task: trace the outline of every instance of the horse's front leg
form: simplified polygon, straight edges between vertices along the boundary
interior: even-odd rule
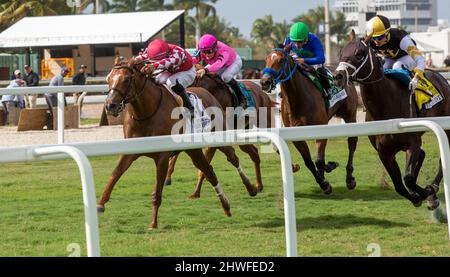
[[[198,170],[198,178],[197,183],[195,187],[195,189],[193,193],[190,197],[191,199],[200,198],[201,189],[203,182],[205,178],[205,174],[200,170]],[[217,148],[210,147],[206,149],[205,153],[205,157],[208,163],[211,164],[211,162],[216,152]]]
[[[355,152],[357,146],[358,138],[359,137],[350,137],[347,139],[348,149],[348,159],[346,167],[346,182],[347,188],[351,190],[355,188],[356,186],[356,181],[353,175],[352,175],[354,170],[353,165],[354,152]]]
[[[152,213],[152,223],[148,228],[153,229],[157,228],[158,223],[157,222],[158,211],[162,201],[162,192],[164,187],[164,183],[166,179],[169,163],[170,152],[166,152],[165,153],[161,153],[155,158],[156,172],[156,182],[152,194],[152,206],[153,204]]]
[[[392,182],[393,181],[396,192],[407,199],[411,201],[415,207],[420,207],[422,203],[421,196],[416,193],[410,194],[404,185],[403,182],[400,169],[396,160],[395,159],[395,153],[383,153],[379,151],[378,152],[379,157],[391,178]]]
[[[324,176],[319,174],[313,161],[311,157],[309,149],[307,143],[304,141],[295,141],[293,143],[296,148],[300,153],[304,161],[306,166],[311,172],[315,178],[316,181],[324,192],[325,194],[329,194],[332,192],[332,188],[328,181],[326,180]]]
[[[109,201],[110,197],[110,196],[115,185],[119,179],[123,174],[139,156],[140,155],[134,154],[132,155],[121,155],[119,159],[119,161],[117,165],[110,176],[101,198],[97,206],[97,211],[100,212],[104,212],[105,210],[105,206],[103,205]]]

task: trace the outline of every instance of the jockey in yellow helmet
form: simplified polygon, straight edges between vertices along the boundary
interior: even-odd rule
[[[417,88],[418,80],[422,79],[425,69],[426,64],[424,55],[418,50],[415,42],[406,31],[391,27],[390,21],[386,16],[378,15],[367,21],[367,36],[371,37],[370,46],[378,53],[384,57],[384,69],[400,69],[404,67],[415,73],[414,77],[410,83],[410,88],[413,92]]]

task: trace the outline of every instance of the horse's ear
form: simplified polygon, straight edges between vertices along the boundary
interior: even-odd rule
[[[119,66],[124,64],[125,62],[126,64],[126,61],[124,57],[122,56],[116,56],[114,62],[114,66]]]
[[[369,44],[371,39],[372,39],[373,35],[371,34],[369,34],[369,35],[365,37],[364,42],[367,44]]]
[[[354,30],[355,29],[352,29],[350,35],[349,34],[349,39],[352,43],[356,38],[356,34]]]

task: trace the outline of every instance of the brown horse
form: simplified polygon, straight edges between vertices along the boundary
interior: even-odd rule
[[[281,83],[282,102],[281,103],[282,119],[285,127],[327,124],[333,115],[343,118],[347,122],[356,122],[357,104],[357,94],[354,86],[346,86],[347,98],[334,105],[332,109],[327,110],[324,99],[320,92],[313,83],[298,70],[297,65],[289,55],[290,46],[283,48],[275,48],[266,56],[266,67],[263,71],[263,76],[261,80],[262,87],[264,91],[268,92],[275,88],[276,83]],[[294,145],[300,153],[306,165],[323,191],[327,194],[332,193],[332,187],[324,176],[324,172],[330,172],[337,167],[337,163],[332,162],[325,164],[325,151],[327,140],[316,140],[317,154],[317,158],[315,164],[312,160],[307,143],[303,141],[295,141]],[[349,154],[346,169],[346,184],[349,189],[354,189],[356,185],[356,181],[352,174],[353,172],[353,157],[357,143],[357,137],[348,138],[348,146]]]
[[[171,135],[173,125],[179,120],[170,118],[172,111],[178,107],[178,103],[165,87],[155,83],[153,79],[141,74],[139,70],[144,64],[131,59],[128,63],[116,63],[107,79],[109,86],[109,93],[106,100],[106,108],[109,113],[116,116],[128,105],[124,120],[123,129],[125,138],[130,138],[165,135]],[[122,175],[139,156],[146,156],[154,159],[156,166],[156,182],[152,195],[152,201],[153,207],[151,228],[156,228],[158,210],[161,204],[162,192],[170,158],[173,152],[164,152],[160,153],[148,153],[125,155],[120,156],[119,162],[109,178],[105,189],[97,207],[98,211],[103,212],[105,204],[109,199],[114,186]],[[185,151],[190,157],[194,165],[205,174],[207,179],[213,186],[221,202],[225,215],[231,216],[229,203],[219,184],[215,173],[203,153],[201,149]],[[205,107],[221,107],[216,99],[207,91],[201,88],[190,89],[201,99]],[[239,163],[232,147],[224,147],[228,160]],[[256,194],[256,187],[247,187],[249,193]]]
[[[201,87],[209,91],[218,101],[224,110],[229,107],[235,107],[237,104],[226,83],[216,74],[209,73],[201,77],[196,77],[191,87]],[[260,86],[250,81],[244,81],[242,82],[252,94],[255,100],[256,109],[257,111],[262,107],[267,107],[267,116],[265,119],[267,123],[264,127],[269,128],[273,127],[272,124],[271,108],[275,107],[276,103],[272,101],[268,95],[263,92]],[[260,163],[260,157],[258,153],[258,149],[253,145],[241,145],[240,148],[243,152],[247,153],[253,162],[256,176],[256,187],[259,192],[263,190],[263,184],[261,176]],[[200,170],[198,173],[198,179],[195,191],[191,197],[196,198],[200,196],[201,187],[205,176]],[[171,176],[174,171],[176,160],[178,156],[173,156],[170,161],[168,175],[166,179],[166,184],[171,184]],[[216,150],[215,148],[208,148],[205,153],[206,158],[210,162],[214,157]],[[233,113],[227,113],[228,120],[232,120],[233,116]],[[298,166],[296,164],[293,168],[294,172],[298,170]],[[243,172],[242,169],[238,168],[239,173]],[[258,120],[259,113],[258,112],[256,120]],[[200,64],[196,66],[199,68]]]
[[[370,37],[365,40],[358,39],[352,30],[351,37],[351,42],[341,50],[340,64],[335,74],[336,85],[343,86],[352,80],[360,83],[362,99],[367,110],[366,119],[368,121],[398,118],[419,117],[425,117],[446,116],[450,115],[450,87],[447,82],[439,73],[428,71],[424,74],[436,87],[444,97],[444,101],[434,108],[418,112],[416,108],[411,110],[409,89],[398,81],[385,77],[380,59],[378,59],[368,43]],[[439,205],[436,195],[443,176],[441,166],[439,166],[438,173],[431,185],[424,189],[416,184],[419,172],[425,157],[425,153],[421,148],[423,132],[392,135],[369,136],[370,141],[378,153],[380,159],[391,178],[398,193],[410,201],[416,206],[420,206],[423,200],[427,199],[429,209],[436,209]],[[406,165],[405,174],[402,181],[401,171],[394,155],[400,151],[406,151]],[[450,132],[446,131],[449,138]]]
[[[245,69],[242,74],[242,79],[260,79],[261,77],[261,70],[257,68],[247,68],[249,69]]]

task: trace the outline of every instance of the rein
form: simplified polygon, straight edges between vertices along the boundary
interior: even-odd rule
[[[296,70],[298,66],[298,65],[295,61],[293,67],[291,67],[289,60],[289,53],[287,53],[284,49],[278,48],[274,48],[271,52],[278,51],[279,51],[283,53],[286,58],[283,63],[281,69],[277,71],[271,68],[264,68],[262,71],[263,75],[267,74],[271,76],[272,78],[272,83],[271,90],[274,89],[277,84],[286,82],[287,81],[291,79]],[[283,76],[284,74],[285,78],[283,80]]]
[[[109,90],[109,92],[113,91],[117,91],[121,96],[123,99],[119,105],[120,105],[119,110],[122,111],[127,103],[130,103],[134,101],[143,93],[147,83],[148,79],[148,77],[146,77],[144,83],[142,87],[139,91],[138,93],[132,94],[128,93],[132,87],[132,83],[135,88],[136,88],[136,84],[134,76],[135,70],[140,73],[136,68],[127,66],[120,65],[118,66],[114,66],[113,69],[125,69],[131,72],[133,77],[133,81],[129,83],[129,84],[125,92],[114,87]],[[160,94],[160,100],[154,112],[149,116],[142,119],[137,118],[130,114],[132,119],[138,121],[144,121],[149,119],[154,116],[159,109],[160,106],[162,101],[163,96],[163,92],[161,86],[159,86]]]

